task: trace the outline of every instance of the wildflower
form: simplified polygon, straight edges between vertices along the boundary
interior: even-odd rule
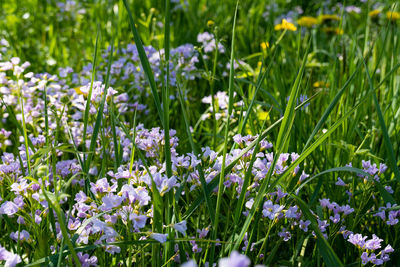
[[[342,186],[347,186],[343,180],[339,177],[338,176],[338,180],[335,184],[335,185]]]
[[[123,199],[124,198],[117,195],[109,194],[111,195],[104,196],[102,199],[103,203],[100,208],[100,209],[104,211],[108,211],[122,204]]]
[[[365,240],[367,239],[367,236],[364,236],[364,237],[360,234],[350,234],[347,240],[347,241],[351,243],[357,247],[360,248],[364,248],[365,244]]]
[[[345,6],[345,11],[348,13],[355,13],[359,14],[361,12],[361,8],[360,7],[352,6],[347,6],[346,8]]]
[[[300,219],[299,228],[301,229],[305,232],[309,231],[308,230],[308,226],[312,223],[308,220],[305,221],[301,220]]]
[[[386,225],[396,225],[399,221],[400,220],[396,219],[397,212],[395,211],[390,211],[388,217],[389,217],[386,223],[388,224]]]
[[[338,213],[333,216],[331,216],[329,217],[331,221],[335,224],[339,222],[340,220],[340,216]]]
[[[98,266],[97,265],[97,261],[98,261],[96,256],[89,257],[91,256],[88,254],[83,254],[82,252],[78,252],[77,254],[78,258],[81,263],[82,267]]]
[[[27,193],[26,192],[27,188],[28,190],[29,185],[26,179],[21,179],[19,183],[13,183],[11,186],[11,191],[15,192],[17,194],[21,194],[21,192]]]
[[[263,49],[261,50],[265,50],[270,47],[269,42],[262,42],[260,45],[260,47]]]
[[[181,267],[197,267],[197,265],[195,261],[193,260],[189,260],[191,261],[186,262],[181,265]]]
[[[388,193],[393,194],[394,192],[391,186],[385,186],[385,189]]]
[[[385,163],[380,163],[379,168],[379,173],[384,173],[387,169],[387,165],[383,164]]]
[[[186,220],[185,220],[183,221],[182,221],[178,223],[172,225],[173,228],[185,236],[187,234],[185,233],[187,228],[186,224]]]
[[[285,217],[288,218],[297,218],[300,214],[296,211],[298,211],[298,207],[296,206],[291,206],[293,207],[289,207],[287,211],[285,213]]]
[[[153,233],[149,236],[152,238],[157,241],[161,243],[165,243],[167,240],[168,234]]]
[[[335,14],[323,14],[319,16],[319,19],[322,23],[328,21],[339,21],[340,19],[340,17]]]
[[[0,247],[0,261],[4,261],[5,259],[5,266],[13,267],[17,265],[17,264],[21,262],[21,258],[19,255],[11,253],[1,246]]]
[[[369,260],[368,254],[367,252],[363,252],[361,256],[362,264],[365,265],[369,262],[370,258]]]
[[[81,224],[80,220],[76,219],[77,220],[69,219],[68,224],[68,229],[72,231],[73,230],[74,230],[78,229]]]
[[[236,251],[233,251],[230,255],[229,257],[220,259],[218,263],[218,266],[221,267],[245,267],[250,266],[251,262],[249,258],[246,256],[241,254]]]
[[[290,22],[285,19],[282,19],[282,22],[279,24],[275,25],[274,29],[277,31],[282,30],[296,31],[297,29],[294,24]]]
[[[262,212],[265,218],[266,217],[267,217],[272,220],[276,218],[283,209],[284,207],[277,204],[274,205],[271,200],[269,200],[265,202],[263,206],[263,210]]]
[[[79,203],[82,203],[86,202],[86,201],[88,198],[84,192],[82,191],[78,192],[75,196],[75,199],[74,200]]]
[[[320,221],[322,220],[317,219],[318,223],[318,226],[321,232],[325,232],[326,231],[326,227],[330,226],[329,225],[326,220]]]
[[[391,20],[392,21],[400,20],[400,13],[395,11],[388,11],[386,14],[387,19]]]
[[[297,22],[300,26],[305,27],[311,28],[312,27],[317,24],[318,24],[318,19],[314,17],[308,16],[302,16],[301,18],[297,20]]]
[[[193,240],[188,241],[191,243],[192,247],[192,251],[195,253],[200,253],[202,250],[202,248],[198,247],[197,243]],[[192,238],[194,238],[193,236]]]
[[[147,216],[143,215],[139,215],[135,213],[131,213],[129,217],[129,219],[133,222],[133,226],[135,229],[139,229],[144,227],[146,223],[147,219]]]
[[[331,85],[329,83],[322,81],[317,81],[313,83],[313,87],[318,88],[327,88]]]
[[[30,236],[29,232],[25,231],[27,230],[23,230],[21,231],[11,232],[10,237],[12,239],[15,241],[18,241],[18,239],[22,241],[26,241],[30,240]]]
[[[366,241],[365,245],[365,249],[370,250],[375,250],[381,248],[381,244],[380,243],[384,240],[382,239],[381,239],[374,234],[372,235],[372,239]]]
[[[299,178],[299,183],[300,183],[304,180],[310,176],[311,175],[306,174],[303,169],[302,173]]]
[[[326,28],[321,29],[325,32],[329,34],[343,35],[342,34],[344,33],[343,29],[336,27],[324,27]]]
[[[369,17],[374,18],[376,18],[381,12],[382,11],[378,9],[374,9],[376,10],[373,10],[368,13]]]
[[[109,245],[105,247],[106,252],[107,252],[113,255],[116,253],[120,253],[121,249],[120,247],[113,245]]]
[[[344,215],[347,215],[353,212],[354,212],[354,208],[352,208],[348,205],[347,204],[343,206],[340,206],[340,212],[343,212]]]
[[[9,216],[13,216],[17,211],[18,213],[18,207],[15,203],[10,201],[5,201],[0,207],[0,214],[5,214]]]
[[[206,237],[209,231],[209,229],[207,228],[205,228],[201,230],[199,229],[197,229],[197,233],[199,233],[199,238],[203,238]]]
[[[286,231],[286,228],[283,228],[281,232],[278,232],[278,236],[282,237],[285,242],[286,242],[291,239],[291,233],[288,231]]]

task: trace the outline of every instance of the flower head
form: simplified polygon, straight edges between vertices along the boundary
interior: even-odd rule
[[[292,23],[286,20],[287,19],[282,19],[282,22],[279,24],[275,25],[274,29],[277,31],[282,30],[296,31],[297,30],[296,26]]]

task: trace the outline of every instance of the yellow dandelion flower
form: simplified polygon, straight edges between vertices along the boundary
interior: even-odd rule
[[[262,42],[260,45],[263,50],[265,50],[270,47],[268,42]]]
[[[329,34],[343,35],[342,34],[344,33],[343,29],[336,27],[325,27],[327,28],[323,28],[323,31]]]
[[[210,29],[214,24],[214,21],[210,20],[207,21],[207,25]]]
[[[313,86],[317,88],[327,88],[331,85],[330,84],[323,81],[317,81],[313,83]]]
[[[306,16],[302,16],[297,22],[300,26],[305,27],[311,28],[313,26],[317,24],[318,24],[318,19],[314,17]]]
[[[74,89],[77,94],[86,95],[86,94],[81,91],[80,88],[81,87],[78,87],[74,88]]]
[[[372,18],[376,18],[381,12],[379,9],[375,9],[375,10],[370,11],[368,15]]]
[[[280,24],[275,25],[274,29],[278,31],[279,30],[286,30],[295,31],[297,30],[296,26],[292,23],[287,21],[288,20],[282,19],[282,23]]]
[[[319,20],[322,22],[329,21],[334,21],[332,20],[339,21],[340,19],[340,17],[334,14],[323,14],[319,16]]]
[[[259,120],[269,120],[269,112],[262,111],[258,113],[257,116]]]
[[[386,13],[386,17],[390,20],[393,21],[400,20],[400,13],[398,12],[393,11],[389,11]]]

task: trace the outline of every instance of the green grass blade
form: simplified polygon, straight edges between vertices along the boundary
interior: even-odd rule
[[[144,72],[149,83],[150,87],[159,117],[161,121],[162,124],[163,122],[163,113],[162,111],[158,93],[156,84],[154,78],[153,72],[152,71],[147,57],[139,34],[137,30],[134,22],[133,17],[128,4],[126,0],[123,0],[125,7],[127,11],[131,28],[131,30],[133,34],[136,46],[143,69]]]
[[[314,137],[321,128],[328,118],[330,114],[334,108],[341,98],[341,97],[351,83],[351,82],[360,69],[362,65],[360,63],[350,77],[336,95],[332,101],[324,112],[317,124],[312,132],[303,148],[303,151],[308,147]]]
[[[323,235],[318,226],[315,216],[311,213],[309,208],[306,203],[297,196],[295,195],[291,195],[296,201],[298,205],[307,219],[311,221],[311,226],[317,236],[317,246],[322,255],[323,259],[327,266],[344,266],[328,242]]]
[[[377,98],[376,92],[373,87],[373,83],[367,66],[364,59],[363,58],[363,63],[365,67],[367,77],[369,82],[370,90],[372,93],[373,98],[377,113],[380,125],[382,130],[382,134],[384,138],[386,148],[386,152],[387,152],[390,164],[395,175],[395,177],[400,183],[400,172],[397,165],[397,162],[392,143],[391,143],[389,135],[385,122],[379,102]]]
[[[108,60],[107,72],[105,82],[105,86],[101,101],[98,110],[94,127],[92,135],[89,149],[89,153],[87,157],[87,161],[85,162],[86,166],[86,171],[87,175],[86,183],[87,187],[89,185],[88,180],[89,182],[88,176],[89,178],[88,172],[90,168],[91,162],[95,153],[96,143],[97,143],[97,139],[100,129],[102,123],[104,107],[107,95],[109,84],[110,73],[113,56],[114,41],[114,37],[113,36],[111,44],[111,48]]]
[[[238,9],[239,1],[237,1],[234,15],[232,31],[232,37],[231,48],[230,63],[229,86],[228,90],[229,96],[228,111],[226,123],[225,128],[224,141],[221,170],[219,179],[219,183],[217,197],[214,225],[212,231],[212,239],[216,240],[218,231],[219,221],[219,216],[222,198],[222,194],[224,189],[223,184],[225,177],[225,165],[228,146],[228,136],[230,128],[230,119],[233,107],[233,102],[234,80],[234,62],[235,40],[235,34],[237,14]],[[214,264],[215,245],[213,242],[211,249],[210,260],[211,264]]]
[[[210,214],[211,223],[214,223],[215,219],[215,210],[213,205],[212,202],[210,191],[208,191],[208,189],[204,174],[203,168],[200,163],[199,165],[198,163],[197,168],[202,188],[204,197],[205,198],[207,207],[210,212],[209,214]],[[179,87],[178,85],[179,98],[181,106],[182,112],[186,128],[187,135],[193,152],[196,155],[200,154],[199,153],[198,149],[193,140],[189,125],[185,107],[184,104],[183,96]]]
[[[244,130],[246,129],[246,125],[250,115],[251,112],[252,114],[252,108],[255,102],[256,96],[258,95],[258,91],[259,91],[262,85],[262,84],[270,70],[274,61],[273,61],[277,50],[274,50],[274,52],[272,56],[269,64],[265,71],[260,75],[259,76],[256,83],[256,86],[254,94],[248,107],[247,110],[246,114],[240,126],[240,128],[239,133],[244,134]],[[260,71],[261,73],[262,68],[261,66]]]
[[[262,200],[264,199],[264,195],[268,189],[274,188],[276,186],[270,186],[270,180],[279,156],[283,151],[289,139],[289,135],[294,121],[295,113],[295,106],[296,100],[300,90],[300,86],[301,78],[303,75],[306,64],[308,52],[311,43],[310,41],[305,54],[303,58],[302,64],[292,87],[290,95],[288,104],[285,111],[282,122],[279,132],[276,145],[276,154],[265,178],[261,182],[260,188],[256,196],[252,207],[243,225],[240,233],[236,239],[234,246],[234,250],[238,249],[248,229],[253,218],[258,211],[259,213],[259,208],[262,204]]]
[[[90,86],[87,97],[86,105],[84,114],[84,118],[83,123],[84,121],[83,130],[83,152],[85,152],[86,148],[86,138],[87,128],[89,121],[89,113],[91,101],[91,99],[93,84],[95,77],[96,69],[97,57],[98,45],[100,34],[99,27],[97,27],[97,31],[96,38],[94,54],[93,58],[92,69],[92,74]],[[86,164],[86,157],[84,157],[84,161]],[[84,171],[86,172],[85,168]]]
[[[225,167],[224,171],[227,173],[231,170],[242,157],[242,156],[250,151],[257,144],[257,140],[255,140],[251,143],[244,149],[233,159],[229,165]],[[202,195],[199,197],[194,201],[192,203],[183,216],[184,219],[187,219],[201,204],[204,200],[204,196]],[[266,137],[270,132],[282,122],[283,118],[283,117],[276,121],[271,125],[260,135],[262,139]],[[210,192],[217,186],[218,182],[218,177],[219,173],[217,173],[214,179],[207,184],[207,188],[208,192]],[[311,97],[296,107],[296,111],[300,109],[312,100],[318,95],[316,94]]]

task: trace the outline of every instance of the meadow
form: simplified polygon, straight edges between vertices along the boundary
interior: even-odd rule
[[[279,0],[275,1],[193,0],[64,0],[1,0],[0,8],[0,266],[217,266],[226,267],[269,266],[400,266],[399,216],[400,170],[400,5],[394,1],[321,1]]]

